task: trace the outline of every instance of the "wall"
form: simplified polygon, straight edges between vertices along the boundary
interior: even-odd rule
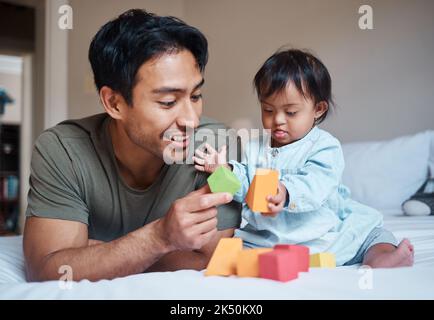
[[[141,8],[163,15],[173,15],[181,18],[184,16],[183,7],[184,4],[182,0],[127,0],[123,1],[113,0],[94,0],[90,1],[74,0],[70,0],[69,3],[73,9],[74,16],[74,20],[73,30],[69,31],[69,76],[68,80],[69,96],[69,116],[72,118],[78,118],[97,113],[103,112],[103,108],[99,101],[93,82],[93,78],[90,65],[87,56],[90,43],[92,38],[102,25],[128,9],[135,8]]]
[[[338,136],[343,142],[376,139],[384,139],[434,128],[434,89],[434,36],[434,0],[388,0],[368,1],[346,0],[308,0],[304,1],[288,0],[242,0],[124,1],[89,1],[71,0],[74,11],[74,30],[69,33],[69,117],[80,117],[103,111],[93,88],[91,73],[87,60],[87,51],[91,38],[102,24],[125,9],[135,7],[141,7],[160,14],[171,14],[184,19],[204,32],[210,42],[210,59],[206,74],[205,99],[205,113],[229,124],[249,120],[253,126],[260,126],[259,109],[251,84],[254,74],[265,59],[281,46],[286,44],[297,47],[310,49],[320,57],[329,69],[333,79],[333,91],[338,108],[322,127]],[[359,7],[363,4],[372,5],[374,14],[374,30],[362,30],[358,29]]]
[[[186,21],[202,29],[210,41],[210,60],[206,77],[206,110],[208,114],[229,123],[235,119],[246,117],[253,118],[255,124],[260,125],[258,105],[252,90],[251,81],[259,67],[272,52],[284,44],[310,49],[320,57],[329,69],[333,80],[335,98],[338,106],[334,116],[327,120],[323,127],[329,130],[345,141],[389,138],[430,128],[434,130],[434,55],[434,2],[427,0],[411,1],[401,0],[361,1],[350,0],[304,1],[272,0],[202,1],[186,0]],[[374,30],[359,30],[358,25],[358,7],[364,3],[373,6]]]

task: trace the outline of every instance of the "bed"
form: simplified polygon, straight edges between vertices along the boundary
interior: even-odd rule
[[[256,278],[220,277],[205,277],[203,271],[183,270],[172,272],[160,272],[139,274],[113,280],[71,282],[67,285],[61,281],[52,281],[41,283],[27,283],[25,279],[25,271],[21,236],[0,237],[0,299],[166,299],[170,300],[187,299],[197,300],[216,299],[375,299],[434,299],[434,216],[404,216],[400,204],[413,193],[423,182],[432,166],[434,150],[434,131],[430,131],[404,137],[388,141],[346,144],[344,148],[347,166],[344,175],[344,183],[352,189],[354,198],[381,209],[384,215],[384,224],[399,240],[407,236],[415,246],[415,263],[413,267],[386,269],[369,269],[359,266],[340,267],[333,269],[321,269],[311,268],[308,273],[300,273],[298,279],[285,283]]]

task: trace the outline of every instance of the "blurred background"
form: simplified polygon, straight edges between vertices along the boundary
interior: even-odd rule
[[[4,102],[4,113],[0,115],[0,142],[1,146],[0,183],[0,223],[11,229],[19,228],[19,217],[24,213],[31,150],[34,139],[45,129],[67,118],[80,118],[104,111],[95,90],[87,53],[91,38],[104,23],[130,8],[142,8],[160,15],[173,15],[200,29],[208,37],[210,57],[205,76],[204,113],[234,127],[261,127],[259,107],[252,86],[252,80],[260,65],[276,50],[283,45],[310,50],[324,62],[332,76],[334,97],[338,107],[322,126],[344,142],[382,140],[434,128],[434,1],[430,0],[303,0],[68,0],[0,0],[0,88],[12,101]],[[370,5],[373,11],[373,30],[359,28],[359,19],[364,15],[358,11],[362,5]],[[59,21],[64,13],[64,4],[71,7],[71,29],[60,29]]]

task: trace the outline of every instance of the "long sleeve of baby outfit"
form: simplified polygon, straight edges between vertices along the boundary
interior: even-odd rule
[[[313,145],[303,165],[288,172],[283,174],[280,179],[285,186],[289,194],[289,200],[288,205],[284,210],[290,213],[308,212],[318,210],[329,197],[332,193],[336,191],[340,183],[344,167],[344,159],[342,149],[338,140],[331,136],[324,139],[317,140]]]
[[[232,167],[232,170],[241,183],[241,187],[238,192],[234,193],[233,199],[238,202],[243,202],[245,198],[249,188],[250,184],[248,173],[248,161],[249,148],[246,143],[245,147],[242,157],[242,161],[240,162],[234,160],[230,160],[229,163]]]

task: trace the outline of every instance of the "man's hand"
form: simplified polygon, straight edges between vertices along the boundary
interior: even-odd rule
[[[287,192],[288,194],[286,187],[280,182],[279,181],[278,189],[278,193],[274,196],[269,195],[267,198],[268,203],[269,201],[268,207],[270,211],[266,213],[261,213],[264,215],[274,217],[280,212],[282,211],[285,203],[287,199]]]
[[[232,195],[228,193],[211,193],[208,185],[207,185],[174,202],[165,217],[160,219],[161,228],[160,235],[164,240],[170,251],[175,250],[191,250],[200,249],[212,239],[217,234],[217,206],[226,204],[232,201]]]
[[[208,185],[178,200],[174,203],[165,217],[150,223],[117,239],[107,242],[89,240],[87,225],[80,222],[46,218],[32,217],[27,218],[26,223],[23,242],[28,281],[36,281],[55,280],[59,279],[59,266],[68,265],[73,269],[73,279],[77,281],[84,279],[95,281],[102,279],[111,279],[141,272],[151,266],[165,255],[175,250],[189,250],[201,248],[212,239],[217,232],[216,206],[230,202],[232,198],[230,194],[221,193],[209,194]]]

